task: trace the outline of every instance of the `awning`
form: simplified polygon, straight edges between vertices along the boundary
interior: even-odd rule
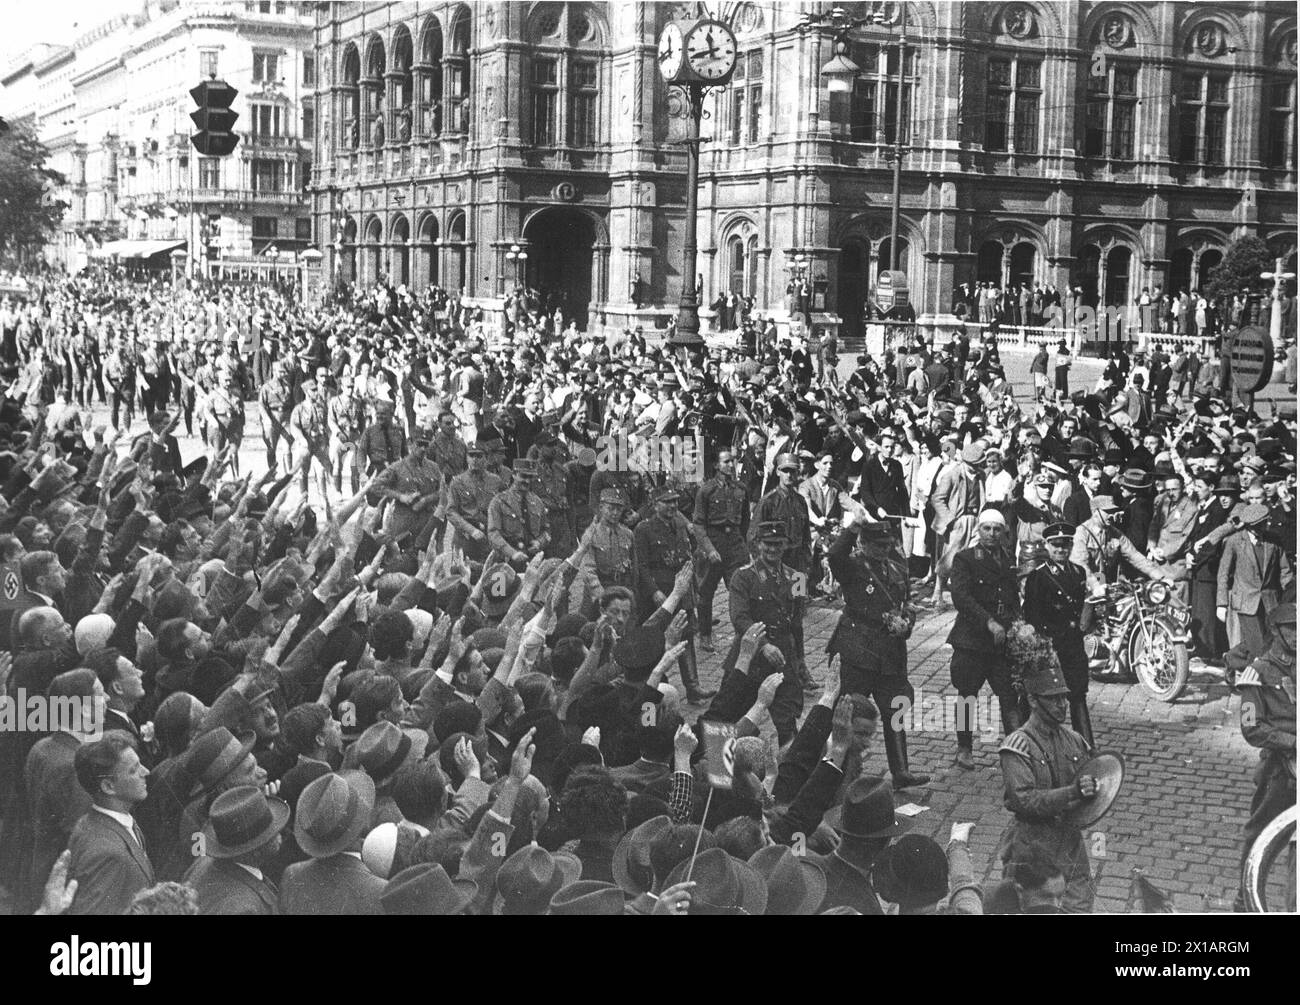
[[[186,240],[121,240],[108,242],[90,253],[91,258],[124,258],[143,259],[178,248],[186,246]]]

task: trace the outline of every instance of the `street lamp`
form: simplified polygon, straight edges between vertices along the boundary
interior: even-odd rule
[[[506,260],[516,262],[517,286],[523,287],[523,274],[528,254],[519,244],[512,244],[505,255]]]
[[[859,67],[846,55],[851,31],[869,25],[877,27],[888,26],[889,20],[882,6],[867,17],[850,18],[843,8],[837,5],[828,13],[812,13],[804,11],[796,27],[802,33],[824,26],[835,34],[834,55],[820,70],[826,78],[828,93],[836,97],[850,92]],[[898,240],[904,117],[904,86],[906,75],[906,2],[897,3],[899,31],[898,40],[898,79],[895,108],[895,134],[893,148],[890,248],[891,270],[899,270]],[[877,142],[883,142],[884,137],[878,132]]]

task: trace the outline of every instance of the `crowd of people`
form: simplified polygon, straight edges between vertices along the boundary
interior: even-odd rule
[[[1244,703],[1263,710],[1243,732],[1265,755],[1248,835],[1294,800],[1295,411],[1233,405],[1214,381],[1156,381],[1169,361],[1117,354],[1094,389],[1017,395],[991,338],[914,339],[838,370],[834,341],[783,340],[751,320],[735,346],[693,355],[638,330],[595,337],[521,290],[496,319],[444,292],[377,286],[309,307],[282,290],[127,280],[112,274],[31,279],[23,297],[0,301],[0,574],[0,679],[11,708],[34,697],[104,708],[81,725],[0,731],[0,884],[13,914],[576,914],[1049,913],[1092,909],[1089,852],[1068,811],[1099,797],[1099,778],[1078,770],[1094,750],[1084,636],[1093,606],[1120,574],[1162,580],[1190,606],[1197,658],[1234,675]],[[929,783],[907,751],[908,641],[918,616],[953,605],[951,684],[964,701],[953,724],[953,764],[975,769],[976,700],[986,686],[997,697],[1008,826],[999,848],[1004,880],[984,890],[974,877],[965,824],[942,847],[895,810],[895,792]],[[805,646],[805,620],[816,605],[839,616],[826,652]],[[725,647],[718,689],[705,687],[697,656]],[[725,783],[704,736],[711,724],[725,734]],[[240,454],[252,422],[262,443]]]

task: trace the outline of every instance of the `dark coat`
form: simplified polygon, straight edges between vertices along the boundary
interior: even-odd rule
[[[24,775],[34,845],[25,890],[24,910],[35,909],[54,862],[66,847],[76,823],[91,807],[91,799],[75,778],[74,758],[81,741],[68,733],[60,732],[39,741],[28,754]]]
[[[384,913],[379,898],[386,885],[385,881],[371,873],[360,859],[344,853],[327,858],[294,864],[285,869],[282,879],[279,900],[280,913],[290,915],[379,915]]]
[[[987,626],[988,620],[995,619],[1006,629],[1021,611],[1016,567],[1011,556],[1003,558],[979,545],[959,552],[954,558],[951,580],[951,592],[957,616],[947,640],[955,648],[991,653],[997,652],[993,636]]]
[[[864,504],[873,511],[873,517],[877,509],[883,509],[888,515],[906,515],[909,511],[909,497],[901,465],[892,458],[886,459],[883,467],[878,456],[864,462],[860,490],[860,496]]]
[[[869,914],[878,915],[884,914],[868,876],[835,853],[827,855],[810,855],[809,859],[823,870],[827,879],[827,891],[818,913],[836,907],[850,907],[865,915]]]
[[[132,899],[136,893],[153,885],[155,881],[154,871],[145,850],[121,824],[93,807],[85,813],[75,827],[69,842],[71,857],[68,876],[78,881],[78,888],[68,915],[122,915],[129,907]]]
[[[201,915],[235,915],[250,916],[277,915],[279,911],[277,891],[268,881],[258,879],[233,860],[203,857],[195,861],[185,876],[185,882],[196,890]]]

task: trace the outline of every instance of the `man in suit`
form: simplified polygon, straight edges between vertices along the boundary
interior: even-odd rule
[[[1100,494],[1104,476],[1103,469],[1099,463],[1086,463],[1079,473],[1079,486],[1067,499],[1062,508],[1062,519],[1076,528],[1092,516],[1091,501],[1094,496]]]
[[[12,613],[9,618],[0,618],[0,651],[14,649],[16,641],[20,639],[19,622],[25,612],[37,607],[60,608],[60,599],[67,580],[67,573],[54,551],[39,550],[29,552],[21,558],[20,567],[23,589],[10,605]]]
[[[809,856],[810,860],[820,867],[826,876],[827,890],[818,913],[837,907],[850,908],[861,914],[884,914],[869,877],[873,863],[892,838],[906,831],[912,824],[911,818],[899,818],[894,811],[894,794],[889,782],[879,776],[862,776],[849,785],[840,807],[827,814],[826,821],[834,828],[840,839],[839,847],[830,854]],[[834,750],[830,759],[836,760]]]
[[[644,793],[654,784],[668,778],[673,751],[674,734],[672,717],[667,717],[652,726],[644,726],[640,729],[638,738],[639,758],[632,764],[611,769],[611,773],[624,787],[630,796]]]
[[[1165,491],[1157,501],[1148,530],[1148,553],[1154,561],[1168,565],[1185,562],[1195,533],[1198,511],[1197,501],[1184,491],[1183,477],[1177,474],[1170,474],[1163,478]],[[1185,577],[1179,574],[1177,583],[1179,595],[1185,602],[1188,598],[1188,589]]]
[[[169,472],[184,482],[185,475],[177,439],[173,432],[180,420],[179,413],[174,419],[167,411],[159,410],[151,413],[148,420],[149,432],[138,437],[133,445],[131,453],[138,460],[146,455],[155,474]]]
[[[136,893],[154,884],[154,872],[145,848],[143,835],[131,812],[146,797],[148,770],[139,759],[129,736],[113,730],[99,740],[79,747],[73,759],[78,781],[94,803],[76,824],[69,842],[71,857],[68,875],[78,883],[77,893],[68,913],[72,915],[120,915],[126,911]]]
[[[1006,631],[1020,614],[1019,584],[1014,559],[1007,543],[1007,524],[1000,510],[987,509],[978,516],[978,542],[974,547],[958,552],[953,561],[952,594],[957,616],[947,640],[953,647],[950,677],[960,697],[957,718],[957,751],[955,763],[964,769],[974,771],[973,744],[974,716],[977,696],[986,679],[999,701],[1004,736],[1019,728],[1021,720],[1012,684],[1011,670],[1005,653]]]
[[[937,604],[942,600],[943,587],[952,571],[955,554],[969,546],[975,536],[977,515],[981,511],[983,502],[983,481],[977,466],[983,463],[984,449],[980,443],[971,443],[962,448],[960,463],[951,464],[939,473],[929,502],[935,513],[934,530],[943,550],[936,567],[934,594],[931,602]]]
[[[334,915],[378,915],[384,913],[379,898],[387,884],[364,866],[360,855],[363,839],[369,829],[375,801],[374,782],[363,772],[328,773],[309,784],[298,800],[293,831],[299,846],[312,860],[289,866],[282,876],[279,903],[281,914]]]
[[[1254,652],[1263,652],[1268,646],[1267,616],[1278,604],[1282,590],[1294,579],[1294,571],[1285,553],[1275,543],[1263,539],[1259,532],[1270,516],[1266,505],[1247,506],[1241,516],[1242,532],[1229,536],[1224,545],[1218,568],[1217,599],[1217,619],[1225,623],[1230,647],[1244,645]]]
[[[202,833],[204,853],[186,873],[185,882],[196,890],[201,915],[261,916],[279,914],[277,890],[263,874],[263,868],[274,862],[282,844],[281,834],[290,817],[290,809],[284,801],[264,795],[258,787],[249,785],[231,789],[219,795],[210,808],[209,820]]]
[[[892,455],[897,441],[895,432],[890,427],[884,427],[879,434],[880,449],[876,456],[864,462],[860,490],[860,497],[872,516],[884,519],[890,516],[906,516],[908,512],[908,494],[901,465]]]
[[[155,763],[155,750],[141,738],[139,729],[131,715],[145,695],[142,670],[114,646],[94,651],[84,658],[84,662],[96,675],[101,685],[106,703],[104,729],[121,730],[131,735],[147,766]]]

